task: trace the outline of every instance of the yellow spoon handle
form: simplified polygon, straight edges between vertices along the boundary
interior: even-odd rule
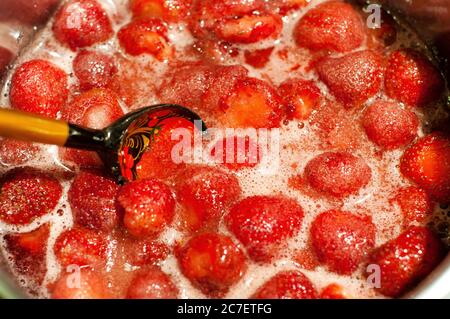
[[[63,146],[65,145],[69,136],[69,124],[66,122],[47,118],[15,110],[1,108],[0,111],[0,136],[33,142]]]

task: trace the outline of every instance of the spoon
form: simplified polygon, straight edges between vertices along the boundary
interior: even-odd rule
[[[97,130],[83,127],[63,121],[51,119],[20,111],[8,109],[0,109],[0,136],[33,142],[55,145],[84,150],[96,151],[108,169],[120,184],[137,179],[136,168],[142,156],[147,150],[151,151],[152,142],[157,138],[159,132],[164,129],[164,125],[167,120],[175,118],[182,118],[194,123],[198,130],[202,132],[206,131],[206,126],[197,114],[182,106],[174,104],[160,104],[149,106],[127,114],[103,130]],[[132,167],[128,167],[125,158],[133,157]]]

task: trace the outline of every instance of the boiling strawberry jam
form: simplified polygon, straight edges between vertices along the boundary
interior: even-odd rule
[[[171,134],[178,127],[193,133],[193,128],[182,121],[172,121],[158,133],[150,151],[144,154],[136,170],[139,180],[121,186],[105,173],[101,161],[95,153],[27,143],[4,139],[0,141],[0,219],[1,251],[17,281],[31,296],[61,298],[369,298],[403,296],[435,268],[447,251],[439,236],[441,209],[450,201],[450,135],[441,129],[449,118],[444,107],[445,83],[428,49],[405,24],[396,22],[381,10],[381,26],[370,25],[371,16],[361,7],[341,1],[305,0],[104,0],[65,0],[49,23],[17,60],[3,86],[1,105],[100,129],[138,107],[159,103],[179,103],[197,112],[211,129],[256,129],[253,135],[238,130],[203,141],[209,161],[178,163],[171,154],[177,143]]]

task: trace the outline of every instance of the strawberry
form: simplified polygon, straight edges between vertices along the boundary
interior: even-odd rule
[[[58,261],[63,267],[67,267],[71,265],[86,266],[100,266],[105,264],[108,251],[108,243],[107,239],[104,235],[93,230],[82,228],[72,228],[72,229],[62,232],[56,240],[54,247],[54,252]]]
[[[263,14],[259,15],[251,14],[231,19],[227,19],[215,25],[214,32],[217,37],[222,40],[233,43],[245,43],[243,44],[255,43],[268,38],[276,39],[282,31],[282,20],[278,15],[272,14]]]
[[[15,225],[23,225],[28,224],[37,218],[49,213],[55,208],[59,201],[62,194],[62,188],[59,182],[55,178],[48,174],[38,170],[30,168],[18,168],[10,171],[1,177],[0,184],[0,219],[7,223]]]
[[[400,208],[404,218],[404,224],[408,225],[415,222],[423,222],[428,217],[430,217],[433,211],[433,204],[428,195],[424,190],[418,187],[412,186],[408,186],[410,187],[405,187],[398,190],[393,200],[398,204]]]
[[[151,143],[151,149],[144,153],[140,161],[136,166],[137,179],[147,179],[151,178],[166,179],[174,177],[186,167],[186,163],[191,161],[192,152],[189,152],[189,141],[193,147],[194,140],[194,134],[198,133],[193,123],[186,119],[177,117],[165,120],[161,125],[161,129],[154,135],[155,139]],[[174,148],[181,145],[186,147],[179,152],[175,152]],[[190,133],[184,138],[177,135],[177,130],[181,133]]]
[[[371,179],[371,170],[364,160],[347,152],[326,152],[312,159],[305,167],[305,178],[311,187],[318,192],[334,197],[341,198],[357,193],[360,189],[368,184]]]
[[[305,249],[301,249],[295,252],[295,254],[293,257],[293,261],[301,268],[308,270],[313,270],[320,266],[320,262],[318,261],[317,257],[313,251],[309,247]]]
[[[283,271],[274,276],[265,283],[256,291],[252,297],[252,299],[317,299],[317,292],[314,286],[308,278],[302,273],[298,271]]]
[[[321,143],[321,148],[329,150],[346,150],[359,149],[362,143],[366,142],[364,130],[362,126],[354,125],[357,120],[355,112],[347,110],[342,104],[330,100],[326,98],[323,98],[316,110],[309,116],[309,121],[312,125],[313,130],[316,131]]]
[[[431,198],[439,202],[448,202],[450,195],[450,139],[446,136],[440,133],[433,133],[420,139],[406,150],[400,160],[400,170],[403,175],[425,190],[429,194]]]
[[[356,215],[350,213],[337,210],[332,210],[320,214],[313,222],[311,228],[311,239],[312,245],[320,261],[326,264],[331,271],[341,274],[348,275],[354,272],[362,261],[375,245],[376,229],[370,218]]]
[[[99,172],[93,171],[81,171],[74,179],[68,193],[68,199],[76,225],[78,225],[96,230],[110,231],[118,225],[119,219],[119,212],[116,206],[115,199],[116,194],[119,188],[115,181]]]
[[[143,239],[139,240],[135,239],[131,239],[126,241],[125,252],[127,258],[127,262],[132,265],[137,266],[151,265],[155,265],[162,261],[166,259],[169,253],[169,247],[165,244],[158,241]]]
[[[174,284],[168,275],[167,275],[158,268],[152,267],[143,271],[142,271],[135,276],[129,285],[126,297],[128,299],[177,299],[179,294],[178,288]]]
[[[402,106],[394,102],[378,101],[367,108],[364,113],[362,119],[362,124],[369,139],[377,145],[388,150],[395,149],[406,145],[413,141],[417,134],[419,124],[419,120],[415,113],[407,109],[402,108]]]
[[[96,88],[103,88],[107,86],[112,79],[113,76],[117,71],[114,58],[106,54],[94,51],[83,50],[78,53],[73,62],[73,67],[74,73],[78,80],[80,88],[84,91]]]
[[[4,236],[6,247],[11,255],[16,270],[20,273],[35,280],[37,284],[41,284],[46,274],[46,259],[45,261],[47,242],[50,230],[48,224],[45,224],[34,230],[28,233],[14,234],[9,234]]]
[[[272,86],[264,81],[254,78],[247,78],[237,82],[229,95],[222,98],[220,102],[220,106],[223,112],[222,121],[232,127],[274,128],[280,125],[282,106],[280,98]]]
[[[191,32],[197,37],[201,38],[211,36],[207,33],[213,33],[214,27],[226,20],[241,17],[248,14],[248,15],[257,10],[259,11],[264,10],[264,5],[263,0],[237,1],[232,0],[226,0],[222,1],[196,1],[193,10],[189,25]]]
[[[212,228],[216,228],[220,220],[227,208],[239,198],[241,194],[241,190],[238,179],[234,176],[218,169],[206,167],[195,167],[183,173],[177,186],[177,197],[179,202],[182,206],[181,221],[183,228],[193,232],[204,229]]]
[[[134,181],[121,187],[117,194],[117,200],[120,206],[124,211],[124,224],[126,228],[133,236],[140,237],[144,237],[157,235],[172,222],[174,216],[175,202],[171,189],[163,183],[154,179],[142,179],[144,180]]]
[[[225,221],[228,228],[246,248],[249,255],[254,261],[264,263],[270,262],[274,257],[280,253],[287,243],[287,239],[294,237],[301,228],[302,220],[304,215],[301,207],[295,200],[283,197],[265,196],[252,196],[240,201],[232,207],[228,215],[225,216]]]
[[[10,95],[10,101],[13,108],[46,116],[55,118],[67,99],[68,95],[68,86],[66,73],[58,67],[49,62],[42,60],[31,60],[19,66],[12,77]]]
[[[47,21],[50,15],[53,11],[59,4],[59,0],[2,0],[0,3],[0,20],[4,21],[13,20],[19,22],[20,25],[32,26],[39,25]],[[12,26],[16,27],[16,23]]]
[[[369,98],[376,94],[381,89],[383,72],[382,65],[382,56],[374,51],[367,50],[350,53],[344,56],[336,58],[328,57],[318,62],[316,67],[319,77],[328,87],[333,95],[348,108],[362,105]]]
[[[125,50],[125,52],[133,56],[138,56],[144,54],[150,54],[160,61],[168,59],[172,54],[172,49],[169,44],[169,40],[167,37],[167,27],[161,20],[150,18],[140,18],[131,22],[123,27],[118,33],[117,37],[118,37],[121,47]]]
[[[278,93],[282,97],[286,110],[289,119],[306,120],[319,105],[321,94],[320,89],[313,83],[315,82],[297,78],[287,80],[280,85]]]
[[[20,165],[25,163],[35,158],[39,151],[39,147],[31,143],[7,138],[3,138],[5,139],[0,140],[0,165],[6,165],[4,166],[15,165]]]
[[[295,27],[294,36],[298,45],[314,51],[326,50],[340,52],[347,52],[357,48],[362,44],[365,37],[364,26],[360,15],[352,6],[346,3],[338,1],[332,1],[323,3],[310,10],[303,16]]]
[[[278,11],[281,15],[285,15],[289,13],[290,11],[299,9],[306,6],[310,1],[311,0],[273,0],[268,3],[269,7],[274,9]]]
[[[274,49],[274,47],[269,47],[269,48],[254,50],[255,51],[247,50],[244,52],[245,60],[246,63],[254,67],[255,68],[264,68],[266,65],[270,60],[271,55]]]
[[[380,276],[381,282],[381,287],[377,289],[383,294],[390,297],[398,297],[416,284],[433,270],[445,255],[444,250],[439,238],[427,228],[423,227],[411,227],[399,236],[383,245],[371,254],[369,264],[379,265],[381,272]]]
[[[178,22],[182,20],[188,16],[190,12],[193,0],[130,0],[130,9],[133,14],[134,18],[146,17],[159,18],[165,21],[172,22]]]
[[[444,81],[438,69],[433,66],[426,57],[417,52],[410,49],[403,49],[392,52],[389,58],[385,75],[385,89],[388,96],[408,105],[418,107],[423,107],[437,100],[442,94],[444,87]]]
[[[74,51],[78,48],[82,48],[106,41],[113,35],[113,31],[111,23],[107,14],[99,3],[94,0],[71,0],[66,3],[60,8],[56,14],[53,26],[53,32],[56,39]]]
[[[239,170],[254,167],[261,161],[261,151],[258,144],[251,140],[249,136],[238,136],[228,136],[218,141],[211,150],[211,158],[214,160],[219,160],[221,164],[231,170]]]
[[[82,268],[77,272],[64,272],[56,282],[52,290],[51,297],[54,299],[105,299],[110,297],[107,288],[106,282],[100,274],[88,268]]]
[[[245,255],[239,247],[232,241],[230,237],[216,233],[204,233],[190,239],[178,253],[178,260],[181,271],[190,281],[204,293],[214,297],[221,297],[228,291],[229,287],[237,282],[243,275],[247,268]]]
[[[206,114],[217,113],[219,109],[219,102],[222,97],[228,95],[233,88],[238,80],[246,77],[248,72],[244,67],[235,65],[229,66],[206,64],[202,62],[187,62],[174,65],[172,71],[169,71],[159,90],[159,98],[169,103],[178,103],[186,106],[201,113],[205,112]]]
[[[247,78],[248,72],[243,66],[237,65],[233,65],[231,66],[214,66],[210,80],[211,82],[201,98],[202,108],[214,114],[222,112],[221,105],[222,101],[232,94],[238,82]]]
[[[72,101],[65,106],[62,111],[62,119],[74,124],[97,129],[102,129],[111,124],[123,116],[123,112],[118,102],[119,98],[115,93],[107,89],[93,89],[74,97]],[[60,148],[60,156],[65,163],[73,163],[82,167],[101,167],[102,163],[96,152],[84,151],[74,149]]]
[[[322,299],[346,299],[345,295],[343,293],[343,287],[339,285],[334,283],[335,284],[331,284],[325,287],[320,294],[319,298]]]
[[[0,46],[0,76],[5,72],[8,66],[13,59],[14,57],[13,53],[8,49],[4,47]]]

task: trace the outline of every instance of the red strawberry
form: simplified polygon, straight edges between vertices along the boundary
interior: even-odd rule
[[[381,287],[377,289],[384,295],[392,297],[397,297],[401,295],[416,284],[423,278],[430,273],[441,260],[444,255],[444,250],[439,238],[427,228],[423,227],[411,227],[395,239],[394,239],[383,245],[371,254],[369,263],[380,266],[381,272],[380,276],[381,282]]]
[[[117,195],[117,201],[124,211],[124,224],[127,230],[133,235],[137,237],[155,236],[171,223],[174,216],[175,202],[172,192],[168,186],[158,180],[150,179],[145,179],[125,184],[119,191]]]
[[[247,50],[244,52],[245,58],[245,62],[255,68],[264,68],[266,65],[270,60],[271,55],[274,49],[274,47],[270,47],[268,48],[255,50],[253,51]]]
[[[96,129],[102,129],[111,124],[123,116],[123,112],[118,102],[119,98],[115,93],[107,89],[93,89],[77,96],[69,103],[65,107],[62,111],[62,118],[65,120],[75,124]],[[102,163],[96,152],[93,152],[61,148],[60,151],[60,157],[67,163],[73,163],[82,167],[101,167]]]
[[[198,37],[202,38],[210,36],[216,26],[226,20],[236,19],[245,15],[250,14],[256,10],[260,12],[264,10],[264,0],[237,1],[233,0],[225,0],[223,1],[196,1],[193,10],[189,26],[193,34]]]
[[[273,0],[268,3],[269,7],[270,8],[274,7],[273,8],[279,11],[280,14],[284,15],[290,12],[290,11],[298,9],[303,7],[307,5],[310,1],[311,0]]]
[[[241,194],[241,190],[238,179],[234,176],[218,169],[206,167],[195,167],[184,172],[179,179],[180,181],[177,186],[177,194],[178,200],[182,207],[181,220],[182,226],[192,232],[203,229],[216,228],[221,218],[228,207],[239,198]]]
[[[91,171],[81,171],[74,179],[68,193],[68,198],[76,224],[85,227],[97,230],[109,231],[116,227],[119,221],[119,213],[115,201],[115,197],[119,187],[113,180],[99,172]]]
[[[193,123],[187,120],[178,117],[165,120],[161,125],[161,129],[155,135],[155,140],[151,142],[151,148],[148,152],[144,153],[136,168],[137,179],[146,179],[151,178],[164,179],[173,178],[186,167],[186,163],[190,162],[193,151],[189,153],[189,141],[193,148],[194,136],[196,129]],[[173,149],[181,144],[186,147],[179,153]],[[177,136],[177,130],[184,134],[190,132],[186,138]]]
[[[346,298],[343,293],[343,287],[337,284],[330,284],[324,288],[320,294],[319,298],[322,299],[346,299]]]
[[[383,72],[382,65],[382,57],[374,51],[365,50],[347,54],[345,56],[336,58],[328,57],[320,61],[317,65],[317,70],[319,77],[328,87],[333,95],[348,108],[359,106],[366,102],[368,98],[376,94],[381,88]]]
[[[314,252],[310,248],[306,248],[295,252],[295,254],[293,257],[293,261],[301,268],[308,270],[313,270],[317,268],[320,264]]]
[[[142,271],[135,276],[129,285],[126,298],[131,299],[177,299],[179,294],[178,288],[174,284],[168,275],[167,275],[158,268],[152,267],[143,271]]]
[[[66,73],[51,63],[43,60],[32,60],[21,65],[15,72],[12,78],[10,95],[10,99],[12,107],[21,110],[55,118],[66,101],[68,96],[67,79]]]
[[[11,51],[4,47],[0,46],[0,77],[6,69],[7,67],[13,59],[14,57],[13,53]]]
[[[5,235],[4,239],[9,253],[11,254],[16,270],[20,273],[35,280],[39,284],[41,284],[46,273],[46,263],[45,261],[47,242],[49,235],[49,224],[45,224],[34,231],[27,233]]]
[[[62,43],[68,46],[74,51],[78,48],[88,47],[94,44],[108,40],[113,34],[111,23],[107,14],[99,3],[94,0],[71,0],[63,5],[56,14],[53,26],[53,31],[56,38]]]
[[[179,265],[183,274],[196,286],[206,294],[217,297],[223,296],[228,291],[229,287],[237,282],[243,275],[247,268],[245,255],[241,250],[229,237],[216,233],[204,233],[189,240],[178,254]]]
[[[54,178],[46,173],[30,168],[18,168],[10,171],[3,176],[0,181],[0,219],[7,223],[17,225],[24,225],[30,223],[35,219],[51,212],[57,205],[62,193],[62,188],[59,182]]]
[[[394,200],[399,206],[403,214],[405,224],[408,225],[414,222],[423,222],[428,217],[432,214],[433,208],[433,204],[428,195],[423,189],[414,186],[410,186],[398,190]]]
[[[388,96],[408,105],[412,106],[421,107],[425,106],[437,100],[442,94],[444,87],[444,82],[441,74],[427,59],[419,53],[409,49],[393,51],[389,58],[385,76],[385,89]]]
[[[392,15],[385,10],[381,9],[381,24],[368,29],[369,38],[368,39],[368,48],[379,48],[383,49],[387,46],[394,44],[397,38],[397,28],[398,23],[394,19]],[[365,19],[369,19],[369,21],[372,19],[371,12],[364,15]]]
[[[307,48],[313,51],[325,50],[341,52],[347,52],[357,48],[361,45],[365,37],[364,26],[361,17],[355,9],[349,4],[338,1],[332,1],[321,4],[310,10],[301,18],[295,29],[294,36],[299,46]]]
[[[385,149],[395,149],[409,144],[416,137],[419,124],[419,121],[415,113],[409,110],[403,108],[398,103],[382,101],[374,103],[365,110],[362,120],[362,124],[369,139],[379,146]]]
[[[270,279],[261,287],[256,291],[252,298],[257,299],[317,299],[317,292],[314,286],[308,278],[302,273],[298,271],[284,271],[277,274]]]
[[[58,0],[2,0],[0,3],[0,20],[9,22],[11,22],[7,20],[13,20],[21,23],[18,25],[24,24],[27,26],[38,25],[44,22],[48,19],[54,8],[58,6],[59,2]],[[12,24],[13,28],[17,26],[17,24]]]
[[[371,178],[371,170],[364,160],[349,153],[345,152],[326,152],[316,157],[309,162],[305,168],[305,177],[311,187],[318,192],[338,198],[342,198],[355,193],[368,184]]]
[[[450,195],[450,139],[442,134],[438,133],[434,133],[420,139],[406,150],[403,155],[400,162],[400,169],[401,173],[424,189],[431,197],[439,202],[448,202]]]
[[[211,158],[231,170],[237,170],[254,167],[260,162],[262,149],[260,151],[259,145],[252,140],[251,140],[249,136],[228,136],[218,141],[211,150]]]
[[[203,112],[210,117],[212,113],[217,113],[219,109],[219,102],[223,96],[228,95],[233,88],[238,80],[246,77],[248,72],[244,67],[235,65],[231,66],[216,65],[206,64],[202,62],[187,62],[180,64],[173,65],[172,71],[169,71],[165,77],[166,79],[162,84],[159,91],[159,98],[169,103],[176,103],[184,105],[199,112],[201,116]]]
[[[150,17],[164,19],[162,20],[173,22],[177,22],[185,18],[190,12],[193,0],[130,0],[130,9],[132,12],[134,17]]]
[[[145,240],[141,240],[131,239],[126,242],[125,251],[126,256],[127,254],[127,262],[135,266],[155,265],[162,261],[166,259],[169,253],[169,247],[165,244],[157,241],[144,239]]]
[[[291,199],[282,197],[260,196],[253,196],[245,199],[239,202],[231,208],[230,212],[225,218],[227,227],[246,248],[249,255],[255,262],[270,262],[275,255],[279,255],[287,240],[297,234],[301,227],[303,216],[303,211],[296,201]]]
[[[35,158],[39,151],[39,147],[31,143],[12,139],[5,138],[0,141],[0,165],[6,165],[4,166],[15,165],[20,165],[25,163]]]
[[[258,42],[262,40],[270,38],[274,39],[278,37],[282,29],[282,20],[278,15],[272,14],[251,14],[234,18],[226,19],[224,21],[216,23],[214,30],[216,36],[222,40],[233,43],[243,43],[245,44]]]
[[[129,54],[135,56],[143,54],[148,54],[152,55],[159,60],[164,60],[169,58],[172,54],[172,49],[169,44],[169,41],[167,37],[167,28],[160,19],[149,18],[140,18],[131,22],[123,27],[117,34],[121,47]]]
[[[105,299],[110,297],[107,288],[105,281],[100,274],[88,268],[82,268],[77,272],[64,272],[57,281],[53,287],[51,295],[53,299]]]
[[[254,78],[247,78],[237,82],[229,95],[224,97],[220,102],[220,106],[224,113],[222,121],[232,127],[272,128],[279,126],[282,112],[280,98],[272,86],[264,81]]]
[[[319,105],[321,94],[320,89],[313,83],[315,82],[297,78],[287,80],[281,84],[278,91],[283,100],[287,114],[289,119],[306,120],[311,114]]]
[[[327,265],[331,271],[341,274],[349,275],[354,272],[362,261],[375,245],[376,228],[372,222],[370,217],[365,217],[354,215],[350,213],[337,210],[332,210],[320,214],[313,222],[311,228],[311,242],[319,260]]]
[[[78,53],[73,62],[73,68],[75,76],[78,78],[80,88],[85,91],[94,88],[103,88],[107,86],[112,79],[113,76],[117,71],[115,60],[110,56],[99,52],[83,50]]]
[[[85,266],[87,265],[92,266],[98,266],[103,265],[106,261],[108,250],[108,242],[105,236],[93,230],[81,228],[73,228],[63,232],[56,240],[54,247],[54,252],[60,264],[64,267],[72,265]]]

